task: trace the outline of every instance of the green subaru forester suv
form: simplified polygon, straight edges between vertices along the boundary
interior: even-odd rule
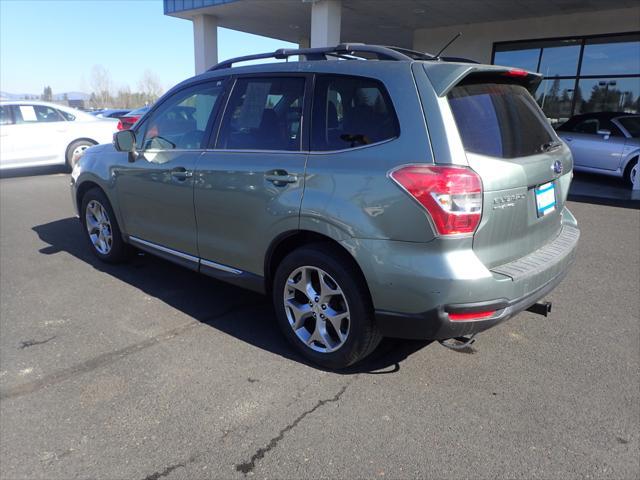
[[[576,220],[565,206],[572,175],[572,158],[568,147],[560,141],[530,94],[540,82],[540,76],[522,70],[437,57],[404,49],[347,43],[333,48],[286,50],[229,60],[170,89],[130,130],[116,133],[114,143],[88,149],[72,173],[72,196],[90,248],[102,261],[121,262],[133,246],[218,279],[271,295],[278,323],[287,339],[307,359],[326,368],[339,369],[354,364],[374,350],[383,337],[442,340],[471,337],[527,309],[548,306],[538,302],[562,280],[574,258],[579,235]],[[234,63],[261,58],[290,59],[294,61],[234,67]]]

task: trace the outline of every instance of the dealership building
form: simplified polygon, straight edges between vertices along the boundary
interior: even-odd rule
[[[621,111],[637,113],[640,109],[640,6],[636,0],[300,0],[164,0],[164,14],[192,21],[196,72],[201,72],[218,62],[217,26],[296,43],[303,47],[333,46],[345,42],[359,42],[402,47],[424,52],[435,53],[460,31],[463,35],[447,49],[447,56],[463,57],[479,62],[514,66],[542,73],[544,80],[534,95],[552,122],[559,122],[574,114],[592,111]]]

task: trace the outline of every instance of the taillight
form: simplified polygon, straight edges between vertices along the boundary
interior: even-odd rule
[[[439,235],[452,235],[473,233],[479,224],[482,210],[482,182],[477,173],[467,167],[422,165],[411,165],[394,170],[389,176],[425,208],[431,217]]]
[[[490,311],[473,312],[455,313],[448,313],[450,321],[469,321],[487,319],[495,314],[495,310]]]
[[[141,115],[136,116],[124,117],[119,120],[117,127],[118,130],[125,130],[129,129],[140,119]]]

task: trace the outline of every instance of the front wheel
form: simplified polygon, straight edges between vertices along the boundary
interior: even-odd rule
[[[374,322],[372,306],[369,293],[363,280],[349,256],[325,244],[317,244],[296,250],[287,256],[278,267],[273,282],[273,301],[279,325],[285,336],[298,352],[312,362],[326,368],[335,369],[345,368],[363,359],[375,349],[382,338]]]
[[[82,197],[80,217],[86,239],[93,253],[100,259],[108,263],[119,263],[127,259],[129,251],[128,245],[123,240],[117,220],[109,201],[103,191],[97,188],[93,188]]]
[[[634,182],[639,181],[638,176],[638,172],[640,169],[637,157],[629,163],[625,170],[624,175],[625,182],[630,186],[633,187]]]
[[[86,149],[87,149],[96,144],[88,140],[76,140],[69,145],[66,152],[66,162],[68,170],[72,171],[75,166]]]

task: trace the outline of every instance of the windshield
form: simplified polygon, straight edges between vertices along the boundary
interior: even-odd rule
[[[628,116],[626,117],[619,117],[617,120],[627,131],[633,138],[640,138],[640,116]]]
[[[503,83],[469,83],[455,86],[448,95],[450,105],[465,148],[469,152],[500,158],[513,158],[534,155],[545,151],[557,144],[556,136],[544,115],[529,92],[523,86]]]

